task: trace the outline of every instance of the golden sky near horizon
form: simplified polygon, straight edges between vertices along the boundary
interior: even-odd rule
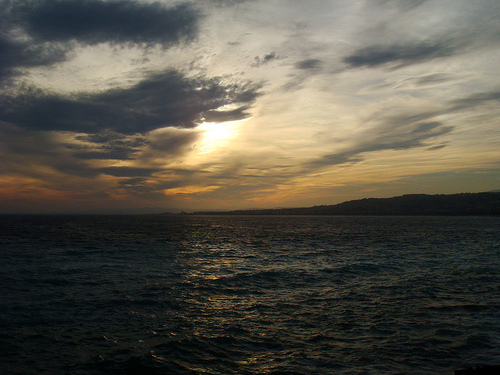
[[[30,213],[154,209],[159,211],[311,206],[367,197],[385,197],[411,193],[439,194],[496,190],[500,189],[500,22],[499,1],[431,0],[300,1],[296,0],[198,1],[0,0],[1,23],[0,30],[0,213]]]

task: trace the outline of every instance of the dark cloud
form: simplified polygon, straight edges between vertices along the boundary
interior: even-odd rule
[[[99,134],[106,130],[122,134],[146,133],[152,130],[165,127],[192,128],[196,126],[198,121],[211,111],[216,111],[221,107],[232,104],[249,105],[259,96],[260,86],[252,83],[238,84],[224,84],[220,78],[187,78],[178,72],[171,70],[150,77],[129,88],[123,89],[113,89],[99,94],[82,94],[71,97],[45,93],[39,90],[27,90],[15,97],[4,96],[0,101],[0,119],[30,129],[68,131],[91,134]],[[233,112],[228,115],[232,120],[247,117],[243,110],[238,113]],[[218,117],[222,119],[223,115],[222,110]]]
[[[159,44],[169,46],[195,37],[197,33],[198,22],[201,14],[189,3],[179,4],[168,9],[159,3],[147,3],[131,1],[67,0],[39,0],[25,2],[17,9],[25,29],[34,38],[46,41],[67,42],[72,40],[89,44],[103,43],[107,42],[114,43]]]
[[[410,10],[419,6],[428,0],[376,0],[374,4],[380,5],[394,7],[401,10],[406,11]]]
[[[111,170],[112,173],[117,174],[121,174],[117,184],[129,194],[146,199],[158,199],[165,200],[166,197],[163,191],[166,189],[173,189],[199,183],[199,177],[200,171],[185,170],[179,169],[167,169],[157,170],[145,169],[142,177],[136,177],[122,176],[127,172],[123,171]],[[161,179],[161,176],[153,176],[147,175],[152,171],[157,171],[163,174],[167,174],[169,175],[168,179]],[[136,170],[137,174],[141,174],[142,170]]]
[[[100,173],[117,177],[139,178],[148,177],[161,170],[154,167],[183,154],[198,140],[202,133],[193,129],[205,118],[218,122],[247,118],[246,111],[259,95],[260,85],[249,82],[239,84],[226,82],[228,78],[188,78],[173,70],[151,76],[129,88],[108,90],[102,93],[67,96],[52,94],[29,87],[15,96],[0,95],[0,122],[3,136],[2,149],[12,160],[4,158],[3,162],[10,172],[37,176],[38,164],[69,175],[84,177],[97,177]],[[96,168],[94,160],[137,160],[143,168],[131,167],[120,167]],[[70,137],[58,137],[55,132],[64,131]],[[223,108],[234,108],[238,107],[224,112]],[[75,133],[73,141],[69,133]]]
[[[137,178],[129,178],[125,180],[120,180],[119,183],[120,185],[127,186],[135,186],[133,187],[139,186],[143,186],[147,181],[147,179],[139,177],[135,177]]]
[[[18,75],[20,72],[15,68],[26,68],[49,65],[64,60],[69,49],[59,45],[43,44],[30,44],[26,42],[14,41],[4,36],[0,35],[0,85],[9,78]]]
[[[424,146],[426,140],[448,133],[454,129],[450,126],[446,126],[442,123],[438,121],[420,122],[405,126],[404,119],[399,127],[389,126],[378,129],[373,140],[368,144],[360,145],[355,151],[358,153],[383,150],[401,150]],[[398,123],[397,117],[393,123]]]
[[[425,142],[431,139],[448,133],[452,131],[453,127],[445,125],[438,121],[421,121],[421,120],[437,115],[426,112],[427,113],[405,116],[395,116],[379,119],[379,125],[365,134],[363,140],[353,147],[346,151],[326,155],[309,163],[307,168],[311,168],[349,163],[355,163],[363,160],[362,154],[369,152],[388,150],[404,150],[419,147],[426,146]]]
[[[440,144],[442,145],[438,145],[431,147],[427,148],[426,151],[434,151],[439,150],[447,146],[445,145],[447,144]]]
[[[253,2],[256,0],[203,0],[203,3],[213,4],[219,6],[230,6],[242,4],[248,2]]]
[[[326,155],[309,163],[306,168],[316,168],[324,166],[358,162],[363,160],[362,153],[386,150],[404,150],[419,147],[428,146],[426,141],[430,140],[453,131],[454,127],[446,125],[439,121],[435,121],[436,117],[466,110],[472,110],[479,106],[500,101],[500,91],[493,90],[488,92],[477,93],[464,98],[450,101],[443,109],[435,111],[424,111],[416,114],[392,115],[379,115],[373,120],[376,125],[364,134],[363,140],[348,150],[342,152]],[[446,144],[427,147],[429,151],[442,149]]]
[[[210,122],[217,122],[234,121],[242,119],[247,117],[250,115],[246,112],[249,108],[249,106],[242,106],[236,109],[228,111],[222,111],[214,110],[206,112],[204,116],[205,121]]]
[[[100,174],[123,178],[140,178],[149,177],[162,169],[155,166],[184,153],[198,140],[202,133],[193,129],[204,117],[216,122],[246,118],[245,111],[258,96],[260,86],[252,83],[235,84],[223,83],[221,78],[188,78],[175,71],[168,71],[150,77],[127,89],[116,89],[96,94],[82,94],[70,97],[52,94],[29,88],[15,97],[3,96],[0,101],[0,120],[4,121],[2,134],[10,141],[1,147],[14,160],[2,160],[14,172],[20,172],[18,166],[22,165],[26,175],[36,174],[36,162],[65,174],[83,177],[96,177]],[[95,168],[90,160],[137,160],[145,167],[119,167]],[[74,139],[58,140],[53,131],[61,131],[77,133]],[[152,190],[141,184],[131,190]],[[225,111],[221,108],[239,105],[236,110]],[[151,131],[155,131],[149,136],[140,136]]]
[[[0,171],[7,173],[13,173],[17,175],[24,175],[33,178],[51,179],[45,171],[52,170],[75,176],[88,177],[93,177],[97,175],[97,172],[90,168],[85,161],[74,158],[65,145],[53,137],[50,132],[41,132],[26,130],[10,124],[0,122],[0,148],[2,151],[2,161]]]
[[[268,62],[277,58],[276,54],[277,53],[273,52],[272,53],[265,55],[263,59],[262,60],[262,61],[267,63]]]
[[[116,177],[137,179],[148,178],[158,172],[165,172],[164,168],[156,167],[150,161],[155,157],[168,158],[185,152],[187,146],[197,139],[199,132],[173,129],[164,131],[156,135],[148,144],[144,139],[133,137],[126,137],[107,134],[83,136],[76,137],[79,142],[93,140],[101,143],[91,144],[74,143],[70,140],[64,140],[54,136],[52,132],[26,130],[10,124],[0,122],[0,148],[3,154],[0,166],[0,173],[15,174],[37,179],[41,178],[57,186],[62,184],[61,177],[56,174],[47,174],[48,170],[57,171],[69,177],[76,176],[86,178],[94,178],[101,174]],[[88,162],[93,159],[104,160],[137,160],[140,166],[115,166],[96,168],[93,164]],[[188,174],[180,170],[171,170],[176,174]],[[129,185],[134,181],[130,180]]]
[[[201,132],[194,130],[167,128],[169,129],[162,129],[153,133],[148,144],[137,157],[140,163],[147,164],[154,163],[158,161],[163,165],[167,156],[170,160],[174,157],[180,156],[187,152],[194,143],[202,136]]]
[[[158,3],[144,3],[136,1],[62,0],[41,0],[37,1],[25,0],[15,2],[5,1],[0,4],[0,16],[2,20],[0,24],[0,85],[5,85],[11,79],[22,73],[22,69],[50,65],[67,59],[69,51],[75,47],[75,42],[92,45],[100,43],[123,44],[135,44],[144,47],[155,45],[160,45],[166,48],[193,40],[197,36],[199,23],[203,15],[190,3],[184,3],[168,8]]]
[[[384,19],[374,25],[370,22],[363,33],[366,44],[352,53],[344,57],[343,61],[351,67],[377,67],[386,65],[392,68],[398,68],[480,50],[490,52],[492,48],[497,47],[500,35],[498,16],[500,9],[498,1],[486,1],[480,6],[475,6],[471,3],[446,13],[446,7],[441,8],[437,3],[427,8],[424,0],[375,0],[367,3],[367,8],[376,7],[375,11],[382,12],[393,17]],[[421,26],[427,25],[426,29],[411,30],[417,23]],[[391,11],[398,10],[403,12],[410,11],[415,13],[402,15]],[[421,20],[430,16],[430,20],[422,24]],[[440,13],[439,21],[431,18]],[[392,43],[384,42],[388,40],[399,40]],[[460,16],[457,16],[457,9],[461,9]],[[428,35],[426,39],[422,39],[423,35]]]
[[[117,177],[146,177],[150,176],[155,173],[160,171],[163,169],[151,168],[125,167],[121,167],[115,166],[117,167],[108,167],[97,169],[96,170],[103,174],[105,174]]]
[[[132,150],[128,148],[124,147],[120,148],[114,148],[109,150],[107,149],[111,147],[106,147],[102,150],[94,151],[82,151],[76,152],[72,154],[75,158],[93,160],[91,159],[104,160],[130,160],[131,158]]]
[[[232,102],[234,104],[240,103],[247,104],[253,103],[261,94],[260,90],[262,86],[261,84],[257,84],[252,82],[246,82],[245,84],[237,85],[231,85],[229,88],[231,93],[230,98],[233,99]]]
[[[443,124],[437,121],[429,121],[431,122],[426,122],[418,123],[411,131],[412,134],[419,134],[428,133],[434,129],[439,127]]]
[[[117,184],[128,193],[135,196],[141,196],[146,199],[150,198],[154,198],[154,196],[158,194],[156,186],[152,186],[148,179],[140,177],[132,178],[120,179]]]
[[[121,134],[110,131],[105,131],[98,133],[94,134],[80,135],[75,137],[76,140],[100,144],[101,143],[113,143],[118,145],[122,145],[126,143],[128,146],[135,147],[139,147],[145,144],[145,139],[140,137],[128,138]]]
[[[251,65],[254,67],[258,67],[262,65],[266,64],[278,58],[275,51],[270,53],[265,55],[261,58],[262,57],[257,56],[254,58],[255,62]]]
[[[416,85],[422,86],[440,83],[451,81],[454,78],[446,74],[436,73],[437,74],[433,74],[425,75],[423,76],[418,78],[415,82]]]
[[[391,127],[382,130],[378,130],[369,142],[364,142],[345,153],[328,155],[318,163],[331,165],[331,163],[340,164],[347,162],[355,162],[363,160],[361,154],[368,152],[388,150],[405,150],[413,148],[425,146],[425,141],[439,136],[448,133],[453,130],[453,127],[445,126],[441,122],[420,123],[415,124],[412,129],[405,127],[399,129]]]
[[[395,68],[423,62],[439,58],[451,56],[458,52],[459,47],[453,42],[439,41],[434,42],[428,42],[401,44],[385,45],[377,45],[359,49],[349,56],[345,57],[343,61],[353,67],[375,67],[388,64],[393,64]]]
[[[493,91],[473,94],[468,97],[459,99],[452,101],[452,105],[451,110],[456,110],[454,111],[461,110],[472,109],[478,106],[493,102],[497,102],[500,101],[500,90],[496,91]]]
[[[67,148],[72,151],[72,156],[82,159],[109,159],[128,160],[142,148],[147,145],[147,141],[138,137],[127,137],[122,136],[114,138],[107,137],[104,135],[90,135],[74,137],[78,140],[83,140],[92,144],[86,144],[76,143],[67,145]]]
[[[308,59],[300,61],[296,64],[296,68],[306,70],[312,69],[316,69],[320,67],[321,65],[321,61],[317,59]]]

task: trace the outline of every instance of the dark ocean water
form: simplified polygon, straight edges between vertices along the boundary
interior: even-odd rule
[[[396,374],[453,374],[453,369],[475,365],[500,363],[500,218],[458,217],[349,217],[115,216],[0,216],[0,370],[1,374]]]

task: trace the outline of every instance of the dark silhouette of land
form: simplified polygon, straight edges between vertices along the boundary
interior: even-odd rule
[[[334,205],[326,205],[302,208],[262,209],[226,211],[212,211],[194,212],[189,214],[216,215],[398,215],[449,216],[500,216],[500,192],[484,192],[482,193],[467,193],[444,195],[411,194],[389,198],[368,198],[350,201]]]

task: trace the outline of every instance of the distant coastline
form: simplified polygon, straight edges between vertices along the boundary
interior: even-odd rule
[[[483,192],[479,193],[441,194],[436,195],[418,194],[411,194],[387,198],[370,198],[348,201],[338,204],[296,208],[239,210],[225,211],[205,211],[180,213],[186,215],[388,215],[411,216],[500,216],[500,192]]]

